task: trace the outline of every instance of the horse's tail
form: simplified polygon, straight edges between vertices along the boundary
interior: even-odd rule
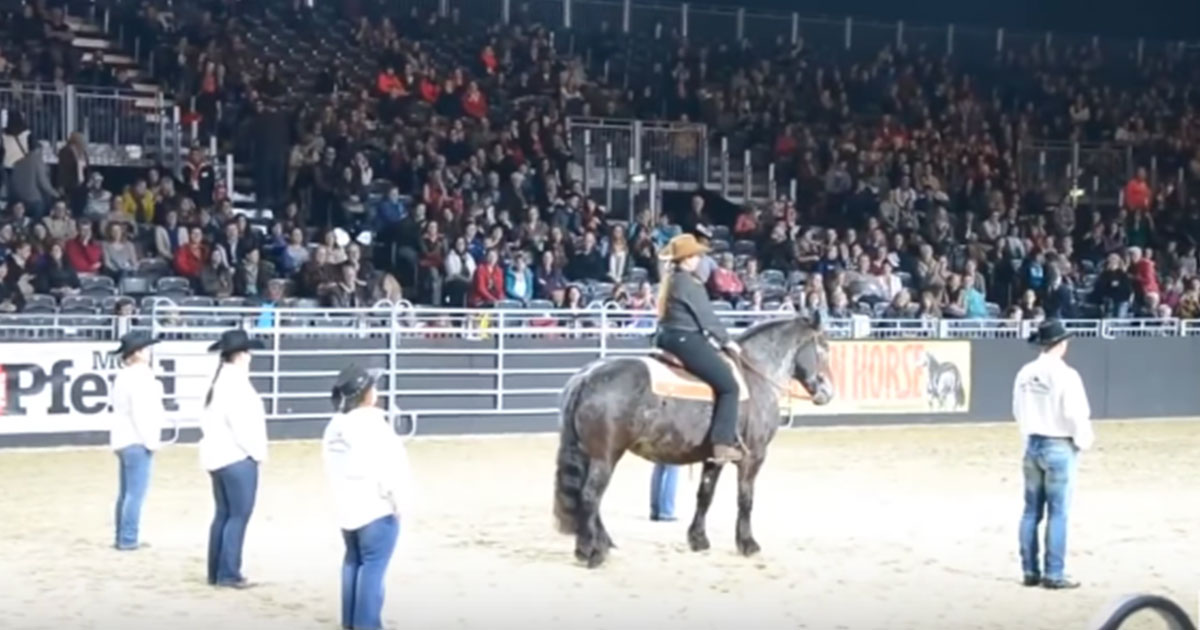
[[[589,468],[589,458],[582,448],[576,428],[576,413],[584,386],[582,375],[576,375],[569,380],[564,389],[562,397],[560,421],[561,425],[555,482],[554,514],[558,530],[564,534],[572,535],[577,533],[578,521],[577,515],[582,502],[582,494]]]

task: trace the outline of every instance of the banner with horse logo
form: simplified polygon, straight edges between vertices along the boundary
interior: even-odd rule
[[[836,395],[831,403],[822,407],[812,405],[808,394],[798,382],[792,382],[790,401],[783,401],[784,412],[790,411],[795,415],[814,415],[967,413],[970,409],[971,377],[971,345],[969,341],[916,340],[888,341],[835,341],[830,343],[830,364]]]

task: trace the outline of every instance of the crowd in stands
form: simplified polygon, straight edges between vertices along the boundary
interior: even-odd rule
[[[36,154],[12,155],[22,130],[18,119],[5,132],[10,202],[0,218],[0,309],[15,310],[34,294],[72,295],[89,273],[123,279],[150,270],[187,279],[187,295],[280,301],[286,294],[337,306],[367,305],[381,299],[454,306],[542,304],[575,308],[598,300],[636,309],[653,307],[658,247],[684,229],[706,237],[715,250],[703,272],[713,298],[731,309],[791,308],[895,318],[1199,317],[1200,283],[1196,273],[1200,212],[1185,183],[1200,176],[1200,132],[1193,66],[1182,56],[1148,54],[1143,62],[1105,58],[1097,47],[1010,49],[984,65],[892,45],[860,60],[833,59],[801,42],[693,42],[668,32],[648,41],[601,28],[564,40],[517,9],[512,25],[479,24],[455,9],[445,18],[417,11],[386,14],[369,2],[313,7],[301,2],[176,4],[170,17],[148,2],[130,6],[121,19],[160,52],[159,76],[203,130],[252,163],[258,204],[274,211],[268,219],[236,213],[201,149],[195,149],[179,177],[155,170],[123,190],[110,190],[88,166],[84,144],[66,145],[54,173],[43,172]],[[795,181],[796,199],[746,202],[736,221],[722,226],[700,194],[678,221],[637,208],[632,222],[613,216],[581,185],[580,159],[569,144],[565,117],[577,114],[691,120],[774,165],[781,182]],[[1018,185],[1019,146],[1033,140],[1077,140],[1132,147],[1135,161],[1184,178],[1103,172],[1122,193],[1120,206],[1098,207]],[[349,53],[303,77],[268,58],[253,56],[255,24],[318,37],[330,23],[344,30]],[[650,61],[615,70],[608,60],[637,49]],[[44,15],[46,54],[54,58],[55,16]]]

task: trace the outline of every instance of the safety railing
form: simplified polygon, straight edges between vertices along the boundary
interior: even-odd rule
[[[57,159],[56,149],[62,146],[75,131],[81,133],[88,145],[89,162],[94,165],[113,166],[149,166],[162,165],[177,173],[182,163],[182,148],[186,143],[178,109],[159,92],[151,93],[111,88],[95,88],[71,85],[63,86],[0,81],[0,126],[7,126],[11,121],[19,118],[29,130],[32,138],[47,143],[52,150],[46,153],[46,159],[52,162]]]
[[[482,19],[507,23],[527,19],[549,27],[590,31],[606,26],[613,31],[644,38],[668,41],[673,33],[701,42],[725,42],[752,39],[765,45],[780,41],[794,44],[802,41],[822,56],[874,56],[885,45],[904,45],[936,56],[951,54],[969,63],[990,64],[997,54],[1011,50],[1026,52],[1036,45],[1097,48],[1107,61],[1141,64],[1149,54],[1183,55],[1187,44],[1182,41],[1055,32],[1028,32],[953,24],[919,24],[909,21],[883,22],[847,17],[815,16],[792,12],[722,6],[708,6],[693,3],[665,4],[627,0],[502,0],[498,3],[485,0],[460,0],[453,5]],[[441,4],[448,13],[451,2]]]
[[[557,335],[599,337],[649,336],[653,329],[653,311],[625,310],[597,304],[583,309],[451,309],[384,303],[377,307],[354,309],[249,307],[181,307],[160,302],[153,310],[126,316],[82,313],[0,313],[0,341],[114,340],[129,330],[151,331],[168,339],[210,338],[229,328],[242,328],[260,334],[289,335],[316,338],[329,334],[355,334],[363,337],[480,338],[492,335],[523,336]],[[1024,338],[1037,326],[1035,320],[980,319],[889,319],[856,317],[824,319],[827,330],[833,338],[920,338],[925,339]],[[1089,319],[1065,320],[1065,324],[1076,336],[1105,338],[1194,336],[1200,333],[1200,320],[1144,319]],[[741,330],[759,322],[795,315],[789,309],[777,310],[737,310],[717,313],[732,330]]]
[[[250,378],[266,404],[269,419],[322,421],[330,416],[329,390],[338,371],[351,361],[383,373],[380,391],[398,432],[414,433],[423,419],[436,418],[457,423],[496,416],[550,419],[557,412],[562,384],[582,366],[599,358],[642,355],[648,351],[655,325],[653,312],[597,308],[547,311],[537,310],[438,309],[384,305],[370,309],[195,308],[160,305],[151,312],[135,316],[13,314],[0,316],[0,339],[6,350],[4,365],[13,370],[39,368],[43,377],[29,379],[12,372],[10,376],[23,385],[11,395],[48,396],[32,384],[56,370],[64,356],[77,371],[91,364],[93,372],[105,379],[116,366],[105,358],[121,332],[141,329],[164,341],[153,352],[172,384],[166,397],[178,407],[171,415],[174,431],[195,426],[217,360],[206,348],[223,331],[237,327],[264,341],[265,350],[254,354]],[[1016,344],[1031,332],[1035,322],[991,320],[872,320],[858,318],[826,320],[827,332],[834,339],[1012,339]],[[1172,320],[1079,320],[1066,323],[1077,336],[1099,338],[1187,335],[1195,332],[1195,323]],[[718,314],[735,333],[762,321],[796,316],[786,311],[731,311]],[[69,414],[58,421],[84,421]]]

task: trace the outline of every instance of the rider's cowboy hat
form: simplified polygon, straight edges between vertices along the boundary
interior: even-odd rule
[[[208,352],[218,352],[223,355],[258,349],[263,349],[265,346],[261,340],[251,339],[245,331],[238,329],[233,329],[223,333],[219,339],[208,348]]]
[[[342,399],[353,398],[374,385],[377,379],[377,373],[353,364],[342,369],[336,378],[332,391],[332,397],[335,403]]]
[[[121,338],[118,348],[109,353],[118,355],[123,359],[142,349],[158,343],[159,340],[155,339],[150,335],[143,332],[136,331],[128,333]]]
[[[1040,323],[1036,331],[1031,334],[1028,341],[1033,344],[1044,347],[1049,347],[1054,345],[1073,336],[1071,332],[1066,329],[1062,322],[1056,319],[1047,319]]]
[[[660,252],[659,257],[663,260],[668,260],[672,262],[678,262],[693,256],[706,254],[710,249],[698,241],[694,235],[685,233],[672,238]]]

